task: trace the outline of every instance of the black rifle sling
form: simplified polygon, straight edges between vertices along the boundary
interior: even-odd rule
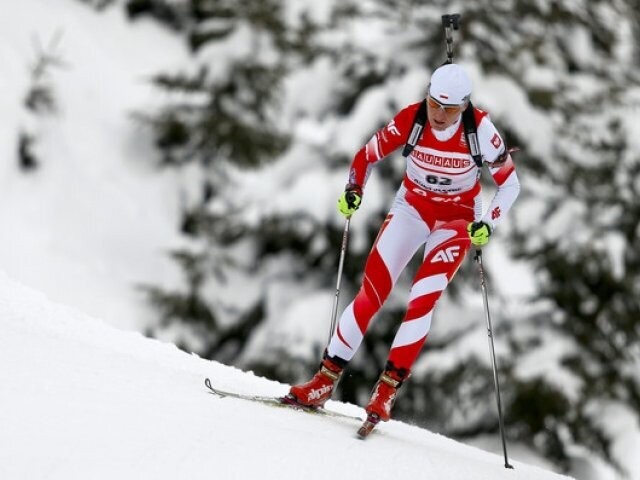
[[[422,135],[425,126],[427,122],[427,112],[426,99],[423,99],[416,113],[411,131],[403,150],[402,154],[405,158],[412,152]]]
[[[478,168],[482,168],[482,158],[477,136],[477,127],[475,118],[473,105],[469,102],[467,107],[462,115],[462,119],[466,141],[472,157]],[[403,150],[402,154],[405,158],[413,151],[421,136],[428,119],[427,115],[426,98],[421,103],[416,113],[411,131]]]
[[[482,169],[483,162],[479,144],[477,137],[477,127],[472,103],[469,101],[467,107],[462,115],[462,120],[467,144],[471,155],[475,163],[479,169]]]

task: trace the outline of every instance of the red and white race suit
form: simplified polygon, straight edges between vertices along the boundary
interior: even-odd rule
[[[404,178],[366,262],[361,288],[355,298],[342,313],[336,331],[329,344],[327,354],[349,361],[354,355],[374,314],[381,308],[402,271],[420,247],[425,244],[423,262],[413,281],[406,314],[397,332],[390,351],[389,361],[394,368],[410,370],[422,347],[430,330],[432,313],[436,302],[455,274],[471,244],[466,228],[469,222],[482,220],[494,228],[510,208],[518,195],[520,188],[513,162],[501,137],[485,112],[474,108],[478,139],[483,159],[487,163],[497,189],[489,208],[484,216],[481,202],[480,171],[469,152],[461,119],[444,131],[434,131],[427,125],[417,145],[407,158]],[[412,126],[419,102],[402,109],[387,126],[378,131],[352,160],[348,183],[364,186],[373,165],[405,144]],[[490,165],[498,160],[499,166]]]

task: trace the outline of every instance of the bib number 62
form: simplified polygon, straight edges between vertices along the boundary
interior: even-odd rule
[[[434,175],[427,175],[425,178],[428,184],[435,185],[451,185],[452,183],[452,179],[447,177],[441,177]]]

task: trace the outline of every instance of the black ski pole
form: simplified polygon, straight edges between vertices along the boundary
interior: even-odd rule
[[[513,466],[509,464],[504,430],[504,426],[499,385],[498,372],[496,362],[492,327],[489,309],[485,275],[482,259],[482,249],[476,249],[475,260],[478,266],[480,279],[480,283],[483,296],[483,301],[486,320],[487,325],[490,353],[492,364],[494,381],[498,414],[500,431],[502,442],[505,463],[504,468],[513,469]]]
[[[446,14],[441,17],[443,26],[445,31],[445,40],[447,57],[446,64],[450,64],[453,63],[453,43],[452,30],[458,30],[459,28],[460,14]]]
[[[329,336],[329,343],[336,329],[336,324],[338,305],[341,281],[344,262],[347,247],[350,221],[350,217],[346,217],[345,223],[343,232],[341,250],[340,254],[337,278],[336,289],[332,311],[331,322]]]

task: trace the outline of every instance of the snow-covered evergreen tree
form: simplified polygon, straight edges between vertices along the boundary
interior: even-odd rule
[[[640,415],[638,312],[640,260],[635,249],[639,233],[638,134],[627,113],[638,105],[639,13],[634,0],[594,1],[553,0],[450,3],[440,0],[424,5],[408,0],[301,2],[128,1],[131,14],[151,14],[183,32],[194,52],[192,72],[159,72],[155,81],[170,99],[161,110],[144,116],[154,129],[163,165],[199,171],[200,184],[187,201],[182,228],[193,240],[190,247],[174,253],[185,271],[185,288],[179,292],[148,288],[163,320],[154,333],[177,322],[184,327],[178,339],[186,349],[287,381],[298,381],[314,369],[326,339],[342,225],[333,205],[345,182],[349,161],[358,148],[400,108],[424,95],[430,72],[445,59],[439,15],[457,10],[463,18],[457,58],[477,79],[473,102],[487,110],[511,144],[522,147],[516,158],[524,192],[493,244],[533,267],[537,289],[525,308],[516,308],[520,300],[496,292],[496,318],[508,437],[526,443],[563,467],[569,467],[572,447],[583,447],[615,464],[606,427],[598,421],[601,410],[618,401]],[[492,379],[486,351],[475,347],[485,330],[479,319],[450,318],[474,303],[466,298],[475,284],[475,272],[470,264],[461,273],[448,296],[458,298],[463,309],[441,308],[424,356],[396,407],[397,415],[466,438],[498,433]],[[364,206],[354,219],[342,295],[345,300],[357,290],[363,263],[404,169],[403,160],[396,156],[377,166],[365,191]],[[372,327],[340,388],[342,399],[364,403],[384,361],[395,327],[404,310],[411,267]],[[327,326],[307,324],[305,308],[327,308]],[[329,196],[317,184],[335,185]],[[457,362],[437,362],[445,352]]]

